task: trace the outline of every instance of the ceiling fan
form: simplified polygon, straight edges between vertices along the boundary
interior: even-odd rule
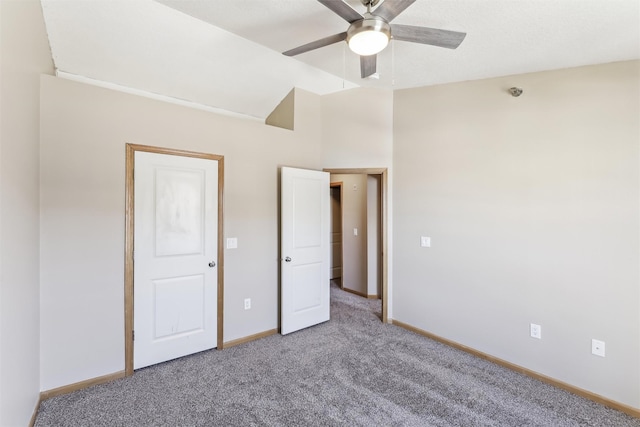
[[[385,0],[371,13],[371,9],[382,0],[360,0],[367,8],[367,12],[363,16],[343,0],[317,0],[322,4],[344,19],[350,24],[347,31],[317,40],[284,52],[285,56],[293,56],[336,43],[345,40],[352,51],[360,56],[361,77],[366,78],[376,73],[377,54],[385,48],[391,39],[426,44],[453,49],[457,48],[465,37],[466,33],[423,27],[395,24],[389,23],[417,0]]]

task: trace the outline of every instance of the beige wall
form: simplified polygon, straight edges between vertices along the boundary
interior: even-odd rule
[[[34,1],[0,1],[1,30],[0,112],[0,283],[0,426],[27,425],[35,408],[39,395],[39,273],[38,269],[39,251],[39,194],[38,190],[39,130],[39,73],[53,73],[53,66],[45,31],[40,2]]]
[[[285,129],[294,130],[295,110],[295,89],[292,89],[287,95],[270,114],[265,120],[265,124],[278,127]]]
[[[320,130],[320,98],[302,91],[296,90],[296,132],[289,131],[255,122],[222,116],[46,76],[42,81],[41,222],[41,264],[42,280],[41,303],[41,386],[45,390],[122,370],[124,366],[123,286],[125,142],[213,153],[225,156],[225,236],[238,238],[238,248],[225,250],[224,340],[227,341],[277,328],[278,244],[278,168],[282,165],[321,169]],[[252,298],[252,310],[243,310],[243,298]]]
[[[393,92],[386,90],[360,88],[322,96],[322,133],[323,167],[328,168],[334,168],[391,167],[393,134]]]
[[[393,143],[393,92],[388,90],[361,88],[322,96],[322,134],[323,168],[387,168],[387,230],[388,288],[387,307],[389,316],[393,317],[393,285],[392,278],[394,254],[393,249],[393,179],[394,174],[392,165]]]
[[[381,242],[380,235],[381,231],[380,222],[381,217],[380,214],[380,186],[381,176],[369,175],[367,177],[367,241],[367,296],[381,296],[380,276],[381,266]]]
[[[363,295],[367,295],[367,175],[359,174],[331,174],[331,182],[342,182],[341,206],[342,210],[342,255],[343,259],[342,270],[342,287],[355,291]],[[354,229],[358,229],[358,234],[354,236]]]
[[[640,62],[636,61],[399,91],[394,96],[394,318],[438,335],[631,406],[640,408],[639,148],[640,142]],[[606,341],[606,358],[591,355],[591,338]],[[530,322],[542,325],[542,340],[529,338]],[[510,86],[522,86],[524,94],[516,99],[506,92]],[[432,248],[418,247],[421,234],[432,237]]]

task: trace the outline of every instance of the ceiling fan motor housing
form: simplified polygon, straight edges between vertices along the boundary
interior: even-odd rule
[[[363,19],[353,22],[349,27],[347,31],[347,36],[346,40],[352,50],[359,55],[366,56],[376,54],[386,47],[391,36],[391,26],[381,17],[366,13]]]

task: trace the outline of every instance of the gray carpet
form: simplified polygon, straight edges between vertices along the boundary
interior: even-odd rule
[[[134,376],[43,401],[35,426],[415,426],[640,426],[639,420],[394,326],[380,323],[380,302],[359,297],[332,287],[331,321],[284,337],[277,335],[221,351],[212,350],[137,371]]]

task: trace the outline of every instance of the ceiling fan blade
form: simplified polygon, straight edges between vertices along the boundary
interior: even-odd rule
[[[358,20],[363,19],[363,16],[354,9],[348,4],[341,0],[317,0],[322,4],[347,21],[347,22],[352,23]]]
[[[370,76],[376,73],[377,55],[371,55],[369,56],[360,56],[361,78],[365,78]]]
[[[373,14],[380,17],[384,19],[388,22],[390,22],[412,4],[417,0],[384,0],[378,8],[374,10]]]
[[[341,33],[326,37],[309,43],[289,50],[282,53],[287,56],[293,56],[313,50],[333,44],[341,41],[346,40],[347,32]]]
[[[404,25],[392,24],[391,29],[392,39],[397,40],[406,41],[432,45],[452,49],[457,48],[465,38],[466,33],[423,27]]]

